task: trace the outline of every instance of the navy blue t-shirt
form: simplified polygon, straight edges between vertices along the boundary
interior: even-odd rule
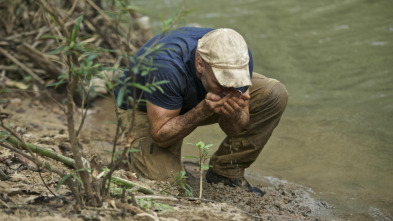
[[[168,82],[160,85],[164,93],[157,89],[151,93],[144,92],[141,98],[163,108],[173,110],[181,108],[181,115],[194,107],[205,98],[207,93],[203,86],[201,80],[197,78],[195,63],[195,52],[199,38],[201,38],[207,33],[213,30],[208,28],[184,27],[172,31],[163,35],[157,35],[146,43],[136,54],[133,58],[130,64],[130,68],[134,73],[138,72],[135,77],[137,82],[143,85],[147,83],[163,81],[167,80]],[[130,109],[126,102],[127,97],[132,95],[132,87],[127,85],[127,93],[120,108],[125,109]],[[124,72],[125,76],[120,79],[122,83],[130,82],[130,75],[128,69]],[[251,53],[249,50],[250,60],[249,65],[250,75],[252,78],[253,62]],[[146,106],[144,102],[141,102],[137,108],[146,112]],[[161,43],[161,49],[155,52],[150,51],[151,48],[156,46]],[[119,89],[124,85],[120,84],[115,91],[116,99]],[[142,90],[136,89],[138,99]],[[238,88],[244,93],[247,89],[247,87]],[[133,70],[138,66],[140,70]]]

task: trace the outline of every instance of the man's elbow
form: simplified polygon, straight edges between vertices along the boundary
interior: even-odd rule
[[[174,142],[170,142],[169,139],[168,139],[163,136],[159,134],[151,133],[151,137],[154,143],[158,146],[162,148],[166,148],[170,147],[173,143]]]

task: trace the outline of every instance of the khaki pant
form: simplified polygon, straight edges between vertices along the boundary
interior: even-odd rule
[[[250,166],[257,158],[270,137],[273,131],[279,122],[287,104],[288,98],[288,94],[285,86],[278,81],[253,72],[252,85],[250,88],[250,122],[245,131],[234,137],[226,137],[218,149],[210,159],[210,163],[214,172],[223,176],[231,178],[239,178],[244,176],[244,170]],[[171,173],[175,174],[182,170],[181,157],[181,150],[183,139],[167,148],[162,148],[155,145],[150,135],[149,128],[149,122],[146,113],[138,110],[132,110],[128,111],[121,111],[121,117],[123,130],[130,131],[130,125],[128,121],[131,111],[135,111],[135,120],[131,132],[126,133],[132,137],[131,147],[142,150],[131,154],[129,163],[131,171],[149,179],[162,180],[171,180]],[[214,115],[202,125],[212,124],[218,122],[218,116]]]

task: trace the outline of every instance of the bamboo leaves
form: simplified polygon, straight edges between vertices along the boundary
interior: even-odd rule
[[[79,31],[81,22],[82,22],[83,18],[83,14],[80,16],[79,16],[73,28],[71,36],[70,48],[73,48],[75,45],[75,41]]]
[[[90,173],[91,171],[91,169],[89,168],[82,168],[72,171],[72,172],[67,174],[60,179],[57,185],[56,190],[58,191],[61,185],[65,182],[70,178],[72,177],[76,180],[83,186],[83,182],[81,178],[77,175],[77,173],[82,171],[86,171]],[[71,181],[71,182],[75,183],[72,181]]]

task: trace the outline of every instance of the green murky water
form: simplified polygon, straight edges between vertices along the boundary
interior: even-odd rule
[[[187,0],[184,6],[197,9],[186,18],[189,23],[197,23],[203,26],[215,28],[225,27],[232,28],[243,34],[253,53],[255,67],[255,71],[280,80],[285,84],[290,94],[289,104],[280,124],[257,161],[248,169],[248,176],[256,179],[264,177],[273,177],[312,188],[317,197],[323,198],[336,205],[336,210],[341,217],[356,220],[393,220],[393,1],[385,0],[346,0],[334,1],[312,0],[245,0],[241,1],[217,0]],[[168,0],[164,1],[158,0],[143,1],[139,0],[134,3],[151,11],[153,29],[157,29],[160,23],[158,15],[168,19],[179,5],[180,1]],[[198,130],[184,141],[197,143],[200,139],[217,147],[224,136],[217,126],[210,126]],[[193,153],[190,146],[184,150],[185,154]]]

